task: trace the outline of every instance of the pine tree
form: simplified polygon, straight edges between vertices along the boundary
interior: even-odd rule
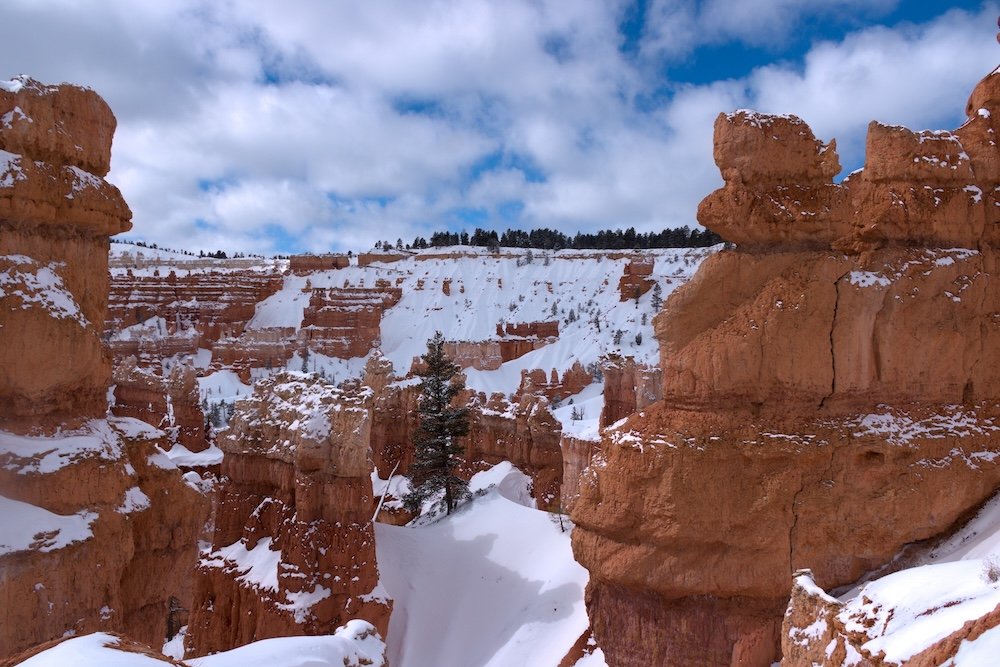
[[[459,500],[468,493],[468,483],[455,475],[454,471],[459,463],[462,450],[456,439],[468,434],[468,408],[451,406],[453,399],[465,386],[457,376],[459,368],[444,354],[444,337],[439,331],[427,343],[427,352],[421,356],[426,367],[421,373],[421,393],[418,405],[419,424],[414,436],[414,462],[410,470],[413,490],[404,499],[407,509],[416,513],[424,500],[442,489],[448,514],[452,512]]]
[[[658,312],[660,310],[662,303],[662,288],[659,282],[656,282],[652,290],[651,305],[654,312]]]

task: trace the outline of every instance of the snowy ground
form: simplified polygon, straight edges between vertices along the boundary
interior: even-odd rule
[[[302,291],[308,284],[315,288],[374,287],[377,280],[386,280],[402,289],[402,301],[386,312],[381,325],[381,353],[393,363],[396,374],[406,375],[414,358],[426,351],[426,342],[439,329],[449,341],[496,340],[496,324],[560,320],[559,341],[507,363],[497,371],[467,370],[467,386],[478,391],[512,393],[519,387],[521,369],[567,370],[577,361],[587,367],[605,354],[616,352],[645,363],[657,363],[658,346],[653,335],[652,320],[655,312],[651,290],[637,300],[621,301],[618,285],[628,260],[598,258],[595,251],[533,251],[532,263],[526,263],[526,251],[510,250],[519,256],[495,256],[466,247],[438,249],[434,252],[475,253],[471,256],[452,259],[408,259],[393,263],[318,272],[305,276],[286,276],[282,290],[261,302],[248,328],[301,327],[308,296]],[[642,253],[655,260],[652,278],[661,285],[661,299],[692,276],[703,259],[717,249],[658,249]],[[358,372],[364,365],[359,361],[340,371]],[[450,295],[443,294],[444,281],[450,281]]]
[[[384,644],[369,623],[355,620],[338,629],[334,635],[306,637],[286,637],[262,640],[242,647],[202,658],[190,659],[182,663],[195,667],[379,667],[385,664],[382,657]],[[121,645],[115,636],[104,633],[95,633],[67,640],[20,663],[24,667],[163,667],[171,663],[153,656],[131,651]]]
[[[982,616],[1000,605],[1000,495],[987,503],[975,518],[953,536],[918,559],[919,565],[884,576],[845,593],[839,598],[844,605],[838,616],[848,630],[870,638],[862,646],[873,654],[884,652],[887,664],[905,664],[910,658],[959,629],[967,622]],[[992,667],[1000,663],[1000,627],[983,633],[972,642],[963,641],[955,658],[945,663],[950,667]]]
[[[395,667],[422,667],[433,665],[555,667],[588,626],[583,596],[589,574],[571,557],[569,521],[562,530],[557,516],[535,509],[527,489],[528,478],[505,462],[473,478],[471,489],[489,489],[453,515],[430,525],[415,528],[376,524],[376,544],[382,586],[395,601],[388,634],[388,662]],[[598,654],[587,659],[592,667],[604,665]]]

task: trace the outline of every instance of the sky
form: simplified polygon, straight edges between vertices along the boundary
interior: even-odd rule
[[[863,165],[866,127],[870,119],[917,128],[955,128],[964,121],[964,105],[974,84],[1000,63],[996,32],[1000,1],[913,0],[283,0],[102,0],[3,0],[0,9],[0,79],[25,73],[47,83],[70,82],[92,87],[109,102],[118,120],[109,179],[121,189],[134,214],[130,238],[188,250],[273,253],[365,250],[381,240],[409,242],[434,231],[547,227],[569,233],[633,227],[642,232],[695,224],[696,204],[722,182],[712,157],[712,125],[718,113],[739,108],[799,115],[824,142],[835,137],[845,174]]]

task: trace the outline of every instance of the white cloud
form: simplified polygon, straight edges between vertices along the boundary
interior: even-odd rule
[[[92,86],[108,99],[119,119],[111,175],[135,211],[135,236],[168,245],[209,249],[278,251],[292,238],[301,249],[367,248],[377,240],[412,239],[461,220],[461,210],[484,211],[489,224],[506,224],[509,205],[521,204],[521,224],[562,228],[566,233],[623,225],[645,230],[694,223],[695,206],[720,180],[712,160],[712,124],[718,112],[741,106],[800,114],[824,139],[835,135],[847,159],[859,159],[868,120],[951,127],[959,124],[966,94],[997,57],[992,27],[998,3],[988,2],[979,13],[953,11],[924,26],[857,29],[839,42],[817,42],[802,61],[763,66],[746,77],[701,85],[672,85],[663,98],[663,79],[644,57],[672,57],[698,44],[737,39],[749,44],[779,38],[826,11],[884,12],[895,0],[868,5],[860,0],[735,2],[654,2],[640,60],[620,54],[622,4],[596,0],[435,0],[426,4],[397,0],[374,3],[257,0],[87,3],[64,0],[9,0],[0,7],[0,24],[14,27],[0,44],[0,63],[47,81],[68,80]]]

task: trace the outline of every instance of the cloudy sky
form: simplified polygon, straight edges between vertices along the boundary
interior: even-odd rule
[[[133,238],[194,250],[280,252],[364,249],[381,239],[409,241],[438,229],[552,227],[568,232],[633,226],[641,231],[693,224],[697,202],[722,182],[712,160],[712,124],[718,112],[742,107],[800,115],[825,140],[836,136],[845,173],[862,165],[865,127],[872,118],[919,128],[954,128],[964,120],[964,104],[973,85],[1000,62],[995,26],[1000,3],[935,0],[375,0],[159,0],[155,1],[2,0],[0,11],[0,79],[24,73],[46,82],[70,81],[91,86],[107,99],[119,120],[110,179],[120,187],[134,212]]]

